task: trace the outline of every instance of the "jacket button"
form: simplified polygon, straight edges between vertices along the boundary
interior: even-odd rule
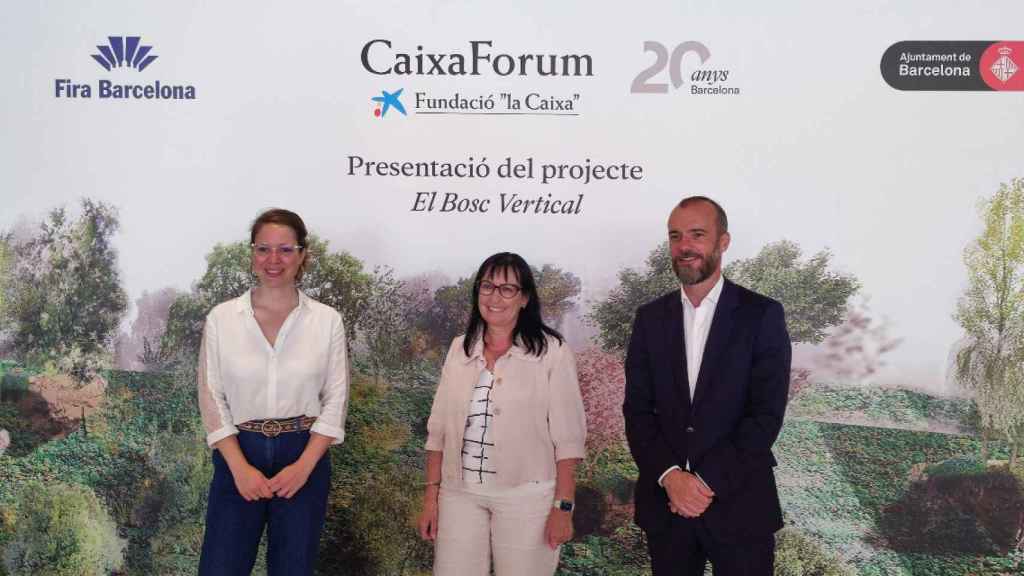
[[[495,380],[495,382],[497,385],[501,385],[502,383],[502,379],[501,377],[497,377]]]
[[[501,411],[500,407],[495,407],[494,410],[494,415],[496,416],[500,416],[501,412]]]
[[[686,432],[689,433],[693,433],[695,430],[692,426],[688,426],[686,429]]]

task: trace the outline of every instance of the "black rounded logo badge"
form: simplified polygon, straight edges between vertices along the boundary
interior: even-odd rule
[[[1024,42],[1012,41],[902,41],[892,45],[883,54],[880,65],[882,77],[889,85],[898,90],[961,91],[1024,91],[1024,72],[1019,67],[1024,64]]]

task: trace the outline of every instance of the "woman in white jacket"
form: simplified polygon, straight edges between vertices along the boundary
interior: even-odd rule
[[[435,541],[434,575],[489,575],[492,561],[496,576],[553,574],[558,564],[560,545],[571,539],[576,464],[584,457],[585,419],[573,355],[560,334],[543,323],[534,277],[528,264],[518,255],[506,252],[493,255],[481,264],[473,286],[471,312],[466,334],[455,339],[448,352],[428,423],[426,482],[419,527],[422,538]]]

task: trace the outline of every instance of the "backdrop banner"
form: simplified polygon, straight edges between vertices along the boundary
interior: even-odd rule
[[[485,257],[502,250],[520,253],[535,270],[545,316],[575,351],[590,433],[577,491],[576,536],[562,551],[559,574],[650,574],[645,540],[632,521],[636,468],[625,446],[622,417],[624,351],[636,306],[678,287],[666,250],[668,212],[686,195],[710,195],[727,210],[732,241],[723,261],[726,277],[783,302],[795,348],[789,408],[775,451],[786,528],[778,534],[778,574],[1006,574],[1024,570],[1024,472],[1016,460],[1024,434],[1024,119],[1024,4],[1000,0],[979,7],[919,1],[834,4],[796,0],[764,4],[480,2],[143,3],[122,1],[21,3],[9,7],[0,59],[5,75],[0,164],[0,574],[195,574],[212,468],[196,401],[195,362],[206,312],[252,285],[248,227],[261,210],[280,206],[300,213],[313,235],[304,291],[342,312],[351,346],[352,389],[346,441],[331,450],[333,480],[319,569],[322,574],[428,574],[433,552],[414,532],[423,481],[425,423],[448,344],[465,329],[473,273]]]

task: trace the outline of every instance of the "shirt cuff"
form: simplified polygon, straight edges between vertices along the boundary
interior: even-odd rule
[[[331,445],[341,444],[344,439],[344,430],[338,427],[329,425],[318,420],[312,425],[310,430],[321,435],[333,438]]]
[[[682,470],[681,466],[675,465],[669,468],[659,476],[658,481],[658,485],[663,487],[663,480],[668,473],[674,470]]]
[[[714,492],[711,488],[703,479],[698,473],[694,472],[692,472],[693,475],[697,477],[697,478],[709,491]]]
[[[207,434],[207,445],[212,448],[219,441],[229,436],[238,434],[237,428],[233,425],[229,424]]]
[[[583,443],[560,443],[555,448],[555,460],[557,461],[569,459],[585,459],[585,448]]]

